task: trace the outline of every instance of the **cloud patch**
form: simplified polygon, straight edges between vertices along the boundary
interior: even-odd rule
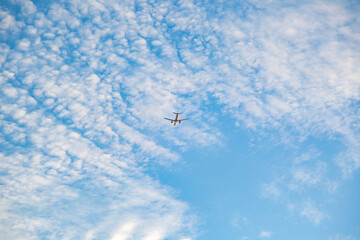
[[[259,237],[262,238],[269,238],[274,234],[272,232],[266,231],[261,231]]]
[[[328,218],[328,215],[319,210],[316,207],[312,202],[305,202],[300,214],[304,217],[308,219],[308,220],[316,225],[320,224],[324,219]]]

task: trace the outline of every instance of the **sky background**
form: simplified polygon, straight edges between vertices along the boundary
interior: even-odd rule
[[[0,7],[0,239],[105,239],[112,240],[139,239],[148,240],[289,239],[360,240],[360,2],[356,0],[344,1],[191,1],[63,0],[55,1],[4,0]],[[174,117],[172,111],[180,111],[190,119],[175,127],[163,117]]]

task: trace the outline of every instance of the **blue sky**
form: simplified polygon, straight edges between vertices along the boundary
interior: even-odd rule
[[[360,240],[360,110],[360,5],[358,1],[199,1],[137,1],[99,0],[51,1],[5,0],[0,4],[0,185],[0,239],[101,239],[118,240],[133,239],[156,240],[165,239],[194,240],[228,239],[233,240],[258,239],[297,239]],[[175,127],[163,119],[179,109],[189,120]]]

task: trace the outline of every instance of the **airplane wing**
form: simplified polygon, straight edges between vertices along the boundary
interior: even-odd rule
[[[164,119],[171,121],[175,121],[173,119],[165,118]]]
[[[184,121],[189,119],[187,118],[185,119],[181,119],[178,121]]]

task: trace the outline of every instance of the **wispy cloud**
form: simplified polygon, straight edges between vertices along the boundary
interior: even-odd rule
[[[355,130],[347,122],[355,122],[357,116],[351,111],[347,111],[349,100],[358,100],[358,92],[359,86],[356,77],[358,70],[350,61],[359,61],[358,51],[349,50],[358,40],[355,35],[349,35],[343,32],[343,27],[354,28],[357,18],[352,13],[346,13],[345,6],[319,3],[311,5],[304,4],[286,7],[279,11],[277,8],[269,6],[257,17],[243,20],[230,15],[223,24],[231,27],[225,28],[218,24],[223,33],[223,40],[229,47],[229,51],[223,54],[228,60],[217,70],[228,76],[215,95],[220,101],[230,107],[239,109],[239,117],[243,116],[249,126],[259,126],[270,125],[279,127],[284,124],[290,125],[302,134],[315,134],[327,132],[344,134],[350,139]],[[335,35],[344,35],[344,40],[336,40]],[[340,62],[340,59],[349,59],[349,63]],[[251,17],[259,12],[248,12]],[[333,39],[333,43],[329,43],[328,39]],[[309,16],[303,19],[303,15]]]
[[[223,60],[216,70],[220,82],[215,85],[216,90],[213,95],[240,124],[257,130],[277,129],[275,139],[288,146],[295,145],[299,146],[311,136],[331,141],[335,140],[347,150],[337,152],[330,160],[319,161],[322,151],[308,152],[306,157],[300,151],[299,156],[294,156],[294,162],[279,173],[283,178],[276,176],[274,181],[262,185],[262,197],[277,199],[281,202],[295,192],[307,195],[309,189],[316,188],[331,192],[335,191],[341,180],[341,175],[328,173],[330,169],[338,165],[346,178],[359,168],[359,145],[358,140],[359,130],[358,121],[359,83],[358,79],[359,71],[355,63],[360,63],[359,34],[356,26],[359,20],[350,8],[360,8],[357,4],[349,6],[350,3],[294,3],[285,7],[278,2],[265,6],[261,4],[260,10],[250,6],[238,10],[244,14],[240,17],[227,10],[220,22],[217,18],[214,22],[215,28],[220,32],[221,42],[228,47],[220,54]],[[326,214],[313,218],[307,217],[311,222],[321,222]],[[259,3],[251,2],[259,7]]]
[[[328,216],[327,214],[322,212],[311,202],[307,201],[308,202],[305,202],[300,214],[308,219],[308,220],[317,225],[318,224],[326,218],[328,218]]]
[[[239,214],[235,214],[231,219],[230,221],[230,225],[234,228],[240,228],[244,227],[248,225],[248,221],[247,217],[240,217],[240,215]]]
[[[268,183],[264,183],[262,186],[261,193],[262,197],[267,198],[278,199],[282,194],[282,192],[279,186],[277,185],[279,185],[278,181],[273,181],[275,182]]]
[[[1,214],[2,238],[25,237],[30,240],[40,235],[52,239],[66,238],[89,239],[98,238],[119,239],[127,237],[157,239],[190,234],[193,222],[185,203],[176,200],[171,191],[144,173],[141,166],[147,161],[165,162],[179,160],[179,154],[169,150],[163,142],[184,146],[191,144],[206,146],[221,143],[221,134],[203,113],[204,107],[212,101],[221,106],[224,113],[229,112],[235,121],[255,130],[267,128],[277,129],[283,142],[288,143],[288,128],[295,142],[303,142],[309,135],[335,138],[348,148],[333,159],[347,177],[360,167],[358,111],[360,82],[358,81],[360,60],[359,47],[360,36],[358,32],[359,20],[356,10],[350,10],[346,3],[311,2],[283,5],[279,3],[263,4],[257,9],[258,2],[245,3],[240,16],[222,4],[210,19],[207,15],[207,7],[192,1],[171,2],[95,1],[82,0],[57,3],[34,4],[30,1],[10,1],[20,12],[12,12],[5,6],[0,6],[0,53],[1,115],[1,167],[3,174]],[[289,170],[294,183],[311,186],[327,181],[326,168],[330,163],[323,164],[318,161],[314,170],[305,163],[296,165]],[[160,120],[178,107],[193,113],[194,121],[169,137],[166,123]],[[310,204],[306,204],[300,213],[315,224],[327,216]],[[282,192],[277,185],[264,185],[264,195],[280,198]],[[75,217],[78,225],[71,224]],[[55,229],[52,234],[46,229]]]
[[[152,120],[175,108],[173,104],[161,106],[162,97],[170,96],[178,89],[168,88],[166,82],[162,83],[156,75],[161,73],[171,81],[178,76],[160,69],[162,63],[154,61],[153,55],[149,52],[146,40],[139,35],[140,27],[135,17],[141,18],[142,14],[135,15],[132,3],[115,4],[80,1],[73,2],[67,7],[61,4],[50,5],[46,14],[27,1],[12,4],[24,4],[20,13],[15,16],[5,10],[1,12],[4,23],[3,34],[4,40],[18,25],[23,26],[21,37],[15,30],[11,33],[18,36],[15,46],[2,45],[3,52],[1,80],[1,132],[3,139],[1,143],[1,168],[4,175],[2,192],[1,217],[1,238],[14,239],[21,237],[29,239],[45,238],[54,239],[64,238],[93,239],[97,238],[110,239],[138,238],[147,239],[162,239],[170,237],[192,235],[192,229],[196,224],[185,203],[177,200],[172,196],[172,191],[143,173],[141,165],[150,159],[178,160],[178,155],[157,143],[158,139],[142,133],[145,128],[158,130],[163,123],[140,120]],[[210,144],[201,138],[217,139],[213,132],[193,126],[193,130],[199,136],[196,141]],[[181,141],[188,142],[192,134],[189,130],[186,136],[178,136]],[[152,105],[160,104],[159,108],[149,109],[147,101],[155,101]],[[140,81],[147,72],[149,77],[148,85]],[[109,17],[114,12],[122,18],[118,19]],[[89,20],[84,21],[80,18],[86,16]],[[143,71],[139,76],[135,71]],[[135,101],[143,98],[143,102]]]
[[[274,234],[272,232],[266,231],[261,231],[260,235],[258,236],[261,238],[269,238]]]

